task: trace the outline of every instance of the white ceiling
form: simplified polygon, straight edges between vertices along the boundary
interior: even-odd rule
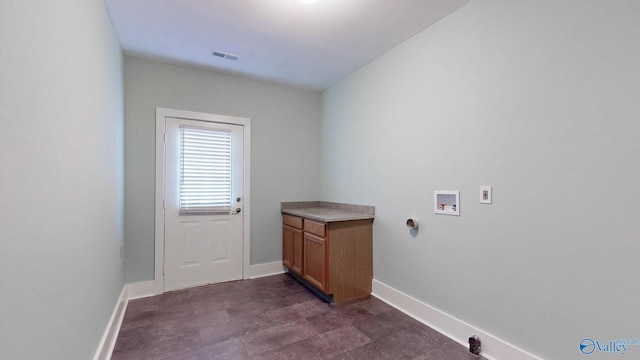
[[[471,0],[323,0],[311,5],[300,4],[295,0],[104,0],[125,54],[177,64],[198,67],[310,89],[323,90],[375,59],[395,46],[459,8]],[[237,61],[212,56],[212,50],[240,56]]]

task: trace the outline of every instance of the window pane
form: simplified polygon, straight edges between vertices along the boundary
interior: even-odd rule
[[[231,203],[231,135],[229,131],[185,126],[181,126],[180,204],[180,213],[230,212]]]

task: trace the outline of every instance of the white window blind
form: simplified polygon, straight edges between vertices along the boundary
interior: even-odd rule
[[[217,213],[229,213],[231,205],[231,135],[229,131],[225,130],[202,128],[182,125],[181,129],[180,184],[180,214]]]

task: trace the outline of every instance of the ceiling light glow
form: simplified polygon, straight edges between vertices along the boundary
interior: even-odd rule
[[[320,0],[296,0],[300,3],[305,4],[313,4],[318,2]]]

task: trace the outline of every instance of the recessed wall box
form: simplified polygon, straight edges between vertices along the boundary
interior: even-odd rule
[[[437,214],[460,216],[460,206],[459,191],[434,191],[434,212]]]

